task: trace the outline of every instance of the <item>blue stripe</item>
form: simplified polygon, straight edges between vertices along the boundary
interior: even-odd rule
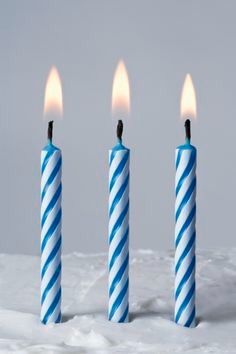
[[[48,215],[55,205],[61,195],[62,187],[61,182],[58,188],[53,197],[49,203],[42,217],[41,223],[41,227],[43,227],[44,224]]]
[[[126,320],[129,310],[129,306],[128,304],[123,315],[118,322],[121,323],[122,323]]]
[[[127,254],[127,256],[120,268],[115,277],[116,278],[114,278],[109,290],[109,296],[110,298],[117,285],[120,281],[128,265],[129,259],[129,254]]]
[[[195,318],[195,306],[194,306],[193,310],[189,318],[185,324],[185,327],[190,327],[192,323]]]
[[[120,254],[124,246],[128,240],[129,228],[129,226],[128,226],[126,231],[124,235],[120,241],[113,254],[109,265],[109,271],[110,271],[112,267],[115,262],[116,259]]]
[[[41,298],[41,304],[42,306],[44,302],[48,293],[53,286],[57,281],[59,276],[61,273],[61,264],[60,262],[57,268],[47,285],[47,286],[44,291]]]
[[[55,323],[60,323],[61,321],[61,312],[60,312],[57,319],[56,319]]]
[[[190,158],[188,163],[182,175],[179,180],[178,184],[176,188],[176,196],[177,196],[180,189],[186,177],[188,176],[192,169],[195,163],[196,159],[196,154],[191,152]]]
[[[115,156],[116,152],[112,150],[111,155],[110,153],[110,158],[109,165],[110,167]]]
[[[182,227],[179,233],[176,238],[175,245],[177,249],[177,247],[185,231],[188,227],[190,224],[192,220],[195,216],[196,212],[196,205],[195,203],[191,211],[188,216],[188,217]]]
[[[61,234],[60,237],[59,237],[57,242],[55,246],[49,255],[42,269],[41,274],[41,279],[42,279],[49,265],[53,260],[57,254],[61,246]]]
[[[114,314],[122,302],[125,295],[126,295],[128,288],[129,282],[128,278],[123,288],[117,298],[113,305],[109,314],[109,320],[111,320]]]
[[[43,240],[42,241],[41,247],[41,251],[42,253],[48,241],[54,232],[59,223],[60,223],[61,219],[62,212],[61,209],[60,209],[57,214],[53,222],[49,228]]]
[[[190,250],[195,241],[195,238],[196,234],[194,230],[193,234],[190,239],[188,243],[180,257],[176,265],[175,269],[175,273],[177,273],[183,261]]]
[[[58,173],[61,167],[62,159],[61,157],[60,157],[57,163],[48,179],[41,194],[41,199],[42,201],[44,197],[48,188],[53,181],[56,176]]]
[[[175,220],[177,221],[178,218],[184,206],[186,205],[190,198],[192,194],[195,189],[196,185],[196,178],[195,176],[191,183],[182,200],[179,206],[177,212],[176,210]]]
[[[124,209],[117,220],[113,228],[109,237],[109,243],[111,243],[117,231],[121,226],[129,209],[129,201],[128,201]]]
[[[128,185],[129,181],[129,172],[124,182],[117,193],[110,208],[109,213],[109,217],[110,217],[115,208],[115,207],[118,203],[122,197]]]
[[[127,152],[122,159],[114,172],[110,182],[109,189],[109,191],[111,191],[116,181],[116,180],[122,172],[124,168],[129,157],[129,153]]]
[[[190,290],[186,296],[182,304],[179,309],[175,318],[175,322],[178,323],[180,316],[181,318],[182,313],[186,308],[193,295],[195,291],[195,282],[194,282]]]
[[[49,152],[49,150],[46,154],[41,167],[41,173],[43,174],[44,171],[47,165],[50,158],[53,154],[54,153],[53,151]]]
[[[45,325],[46,323],[47,325],[48,319],[52,314],[57,306],[60,305],[61,293],[61,288],[60,288],[48,310],[42,321]]]
[[[176,160],[176,165],[175,163],[176,169],[177,171],[177,167],[178,168],[182,153],[182,149],[181,151],[179,148]]]
[[[178,288],[176,290],[175,295],[175,299],[176,301],[183,287],[186,283],[191,275],[195,267],[195,255],[194,255],[190,265],[189,266],[183,277],[180,282]]]

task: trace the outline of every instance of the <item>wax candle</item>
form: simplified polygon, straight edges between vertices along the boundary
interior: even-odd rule
[[[196,323],[195,316],[195,265],[196,261],[195,254],[195,245],[196,233],[195,229],[196,215],[196,166],[197,150],[191,143],[191,136],[190,121],[188,118],[185,123],[186,135],[186,143],[176,148],[176,156],[175,160],[176,166],[175,189],[176,198],[175,207],[175,288],[175,322],[180,325],[188,327],[195,327]],[[188,86],[190,82],[190,76],[186,80]]]
[[[116,322],[128,322],[129,318],[129,163],[130,151],[122,143],[123,122],[119,120],[117,128],[117,135],[118,141],[114,148],[109,151],[109,307],[108,316],[109,320]]]
[[[41,319],[42,323],[47,324],[51,322],[57,323],[61,321],[61,226],[62,212],[61,207],[62,185],[61,181],[62,165],[62,161],[61,150],[52,144],[52,131],[53,123],[51,120],[48,127],[48,143],[43,149],[41,153],[41,172],[42,176],[41,181]]]

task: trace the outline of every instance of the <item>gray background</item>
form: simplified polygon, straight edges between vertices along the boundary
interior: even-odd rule
[[[198,119],[193,125],[193,143],[198,147],[198,187],[197,226],[198,246],[204,248],[235,246],[235,201],[236,159],[235,155],[236,115],[236,1],[146,1],[131,0],[127,1],[51,1],[1,1],[0,18],[0,181],[0,252],[39,254],[40,227],[39,220],[40,151],[46,141],[46,123],[42,118],[44,89],[49,69],[54,63],[60,72],[63,84],[64,108],[64,119],[55,123],[55,142],[63,151],[63,238],[64,252],[98,252],[107,250],[107,166],[108,150],[115,142],[115,123],[111,118],[111,89],[114,70],[120,57],[124,58],[130,78],[132,103],[130,120],[125,125],[124,142],[132,149],[131,178],[131,244],[132,248],[167,249],[173,248],[174,230],[174,150],[184,139],[183,123],[179,116],[179,100],[185,73],[191,72],[197,93]]]

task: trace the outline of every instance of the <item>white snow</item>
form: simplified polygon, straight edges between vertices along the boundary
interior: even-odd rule
[[[106,266],[107,258],[105,254],[86,255],[75,253],[63,257],[63,301],[62,305],[63,323],[54,325],[43,326],[39,320],[39,267],[40,259],[36,257],[19,255],[0,255],[0,353],[42,353],[46,354],[63,353],[125,353],[129,354],[136,353],[172,354],[177,353],[185,354],[212,353],[217,354],[236,353],[236,249],[216,251],[199,251],[197,257],[197,313],[199,320],[198,328],[192,329],[183,328],[173,323],[173,286],[174,282],[173,265],[173,252],[153,252],[149,250],[132,252],[130,259],[130,300],[131,322],[127,324],[116,324],[107,321],[107,275]]]

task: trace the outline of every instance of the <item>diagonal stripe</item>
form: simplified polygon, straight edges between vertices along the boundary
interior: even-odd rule
[[[127,152],[122,159],[114,172],[110,182],[109,189],[109,191],[111,191],[114,185],[117,178],[121,173],[125,166],[127,161],[128,161],[129,155],[129,153]]]
[[[53,301],[45,315],[42,321],[45,325],[46,323],[47,325],[48,319],[52,314],[54,311],[56,307],[59,303],[61,298],[61,288],[60,288],[57,293]]]
[[[48,215],[55,205],[59,198],[61,194],[62,188],[61,182],[57,190],[53,196],[50,202],[49,202],[47,207],[42,217],[41,224],[41,226],[42,228]]]
[[[189,291],[184,300],[177,313],[175,318],[175,322],[178,322],[180,317],[181,317],[182,313],[188,304],[192,297],[194,293],[195,289],[195,281],[192,285],[192,286]]]
[[[111,320],[114,314],[120,305],[128,289],[129,280],[127,278],[127,280],[123,288],[119,294],[116,300],[113,305],[109,314],[109,320]]]
[[[41,173],[42,175],[44,171],[51,156],[53,155],[54,151],[47,151],[47,152],[42,163],[41,169]]]
[[[195,176],[191,183],[181,202],[176,212],[175,217],[176,222],[184,206],[186,205],[190,198],[192,194],[195,189],[196,185],[196,178]]]
[[[176,301],[184,285],[187,281],[192,273],[195,266],[195,254],[191,262],[191,263],[188,268],[179,284],[176,290],[175,295],[175,299]]]
[[[55,246],[49,255],[42,269],[41,274],[41,279],[42,279],[49,265],[54,259],[58,252],[61,246],[61,234]]]
[[[116,153],[117,152],[112,150],[110,154],[109,166],[111,166],[111,165]]]
[[[182,149],[179,149],[177,154],[176,161],[176,171],[178,168],[179,164],[182,154]]]
[[[61,216],[62,214],[61,209],[60,209],[57,214],[53,222],[47,232],[45,236],[42,241],[41,247],[41,251],[42,253],[46,245],[48,240],[52,235],[56,228],[58,224],[61,220]]]
[[[41,194],[41,199],[42,201],[44,197],[49,186],[53,181],[59,171],[61,167],[62,160],[61,155],[56,165],[50,175],[47,181]]]
[[[195,215],[196,211],[196,204],[194,204],[194,205],[186,220],[181,229],[179,233],[176,237],[175,245],[177,249],[177,247],[180,241],[183,234],[190,224],[192,220]]]
[[[185,327],[190,327],[195,318],[195,305],[193,309],[193,310],[189,318],[185,324]]]
[[[192,169],[192,168],[195,163],[195,153],[192,152],[188,163],[183,173],[180,178],[176,187],[176,197],[178,193],[183,183],[183,182],[188,175]]]
[[[53,286],[57,280],[61,272],[61,263],[60,263],[53,275],[48,283],[48,284],[43,293],[41,299],[41,304],[42,306],[44,302],[48,293]]]
[[[129,172],[124,182],[117,193],[110,208],[109,213],[109,217],[110,217],[116,206],[118,202],[119,202],[127,187],[129,182]]]
[[[129,305],[127,305],[127,306],[124,313],[118,322],[121,323],[123,323],[125,321],[129,311]]]
[[[61,321],[61,312],[60,312],[57,319],[56,319],[55,323],[60,323]]]
[[[117,220],[113,228],[109,237],[109,243],[111,243],[113,238],[115,235],[117,231],[120,227],[129,209],[129,201],[128,201],[124,209]]]
[[[183,252],[180,257],[176,265],[175,269],[175,273],[177,273],[183,261],[190,250],[195,241],[195,237],[196,235],[195,230],[189,241]]]
[[[117,285],[120,281],[124,273],[126,268],[127,268],[129,260],[129,254],[127,254],[127,256],[120,268],[113,280],[110,286],[109,292],[109,296],[110,298]]]
[[[125,244],[128,239],[129,230],[129,226],[128,226],[126,231],[124,235],[120,241],[113,254],[109,265],[109,271],[110,271],[112,267],[115,262],[115,261],[120,254]]]

